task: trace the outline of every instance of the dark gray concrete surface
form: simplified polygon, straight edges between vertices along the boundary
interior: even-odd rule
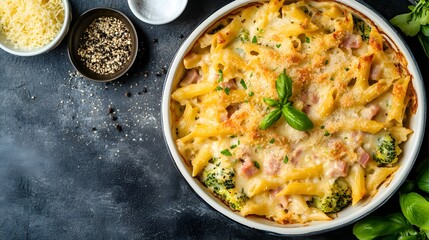
[[[161,97],[165,74],[156,76],[163,66],[168,67],[176,51],[189,33],[210,14],[231,1],[225,0],[190,0],[184,13],[174,22],[159,26],[152,26],[141,22],[132,15],[125,0],[99,0],[93,1],[71,0],[74,19],[87,10],[96,7],[112,7],[125,13],[134,22],[140,37],[140,50],[137,61],[127,75],[109,84],[96,83],[78,77],[67,56],[66,38],[59,47],[48,53],[33,57],[17,57],[0,50],[0,239],[274,239],[275,237],[244,227],[225,218],[205,204],[190,188],[178,173],[168,153],[162,134],[160,112]],[[379,0],[366,0],[386,18],[407,10],[407,0],[383,1]],[[416,39],[406,38],[415,55],[425,79],[429,79],[429,63]],[[351,225],[328,233],[309,237],[307,239],[352,239]],[[398,208],[397,199],[393,198],[376,212],[380,215]],[[116,110],[117,121],[112,121],[108,112],[109,105]],[[427,156],[427,140],[420,156]],[[124,128],[120,133],[115,127],[116,122]],[[124,96],[126,92],[131,92],[131,97]]]

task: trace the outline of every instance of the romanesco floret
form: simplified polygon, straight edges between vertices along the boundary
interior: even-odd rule
[[[235,188],[235,172],[231,164],[226,161],[222,161],[218,158],[214,158],[209,161],[209,163],[204,170],[201,176],[201,180],[208,188],[212,192],[226,203],[234,210],[240,211],[248,199],[247,195],[242,190],[238,191]]]
[[[402,152],[395,140],[392,136],[391,134],[386,134],[378,140],[378,143],[376,151],[373,155],[373,159],[380,164],[391,164],[395,163],[398,159],[398,155]]]
[[[343,208],[350,204],[351,200],[352,200],[351,195],[351,188],[344,179],[338,178],[332,186],[330,190],[327,194],[322,197],[314,197],[313,200],[312,205],[326,213],[332,213],[340,211]]]

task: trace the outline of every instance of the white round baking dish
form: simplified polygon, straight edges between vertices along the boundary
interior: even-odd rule
[[[339,212],[337,218],[331,221],[319,222],[312,222],[304,225],[300,224],[283,225],[258,217],[244,217],[228,208],[225,204],[211,194],[199,181],[191,175],[192,169],[187,166],[179,154],[172,136],[170,110],[171,94],[184,72],[184,68],[182,61],[187,52],[192,48],[196,40],[213,24],[226,15],[239,8],[251,3],[258,2],[254,0],[237,0],[225,6],[213,14],[202,23],[193,31],[180,48],[173,60],[168,73],[163,90],[161,110],[163,131],[166,143],[173,159],[178,169],[187,182],[192,188],[203,200],[217,211],[230,219],[248,227],[268,232],[274,234],[289,236],[295,236],[315,234],[333,230],[355,222],[372,212],[388,200],[396,191],[401,185],[407,177],[418,155],[424,134],[426,118],[426,100],[425,89],[420,71],[414,58],[406,44],[396,31],[388,22],[372,9],[356,1],[338,0],[337,1],[352,8],[366,16],[383,31],[393,46],[403,54],[408,63],[408,69],[413,78],[413,83],[418,99],[418,108],[416,113],[410,121],[411,128],[415,131],[404,146],[403,156],[402,156],[399,169],[390,183],[387,187],[381,187],[376,195],[367,203],[362,203],[352,207],[348,207]]]

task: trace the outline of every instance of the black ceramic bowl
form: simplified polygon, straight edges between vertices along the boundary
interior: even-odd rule
[[[88,11],[81,15],[73,26],[70,33],[68,44],[68,52],[70,60],[79,73],[89,79],[101,82],[105,82],[114,80],[120,77],[128,71],[134,62],[136,58],[138,50],[138,36],[133,24],[127,16],[117,10],[109,8],[96,8]],[[111,74],[99,74],[89,69],[83,62],[78,54],[79,42],[84,32],[94,20],[101,17],[113,17],[119,19],[129,30],[131,38],[131,53],[129,59],[121,69]]]

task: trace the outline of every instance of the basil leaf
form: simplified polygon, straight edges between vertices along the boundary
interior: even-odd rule
[[[400,195],[401,194],[408,193],[414,191],[417,187],[417,185],[415,181],[411,180],[406,180],[402,185],[399,190]]]
[[[288,124],[293,128],[302,131],[304,131],[312,129],[314,125],[307,115],[301,111],[294,108],[289,104],[287,104],[282,107],[282,112]]]
[[[283,73],[281,73],[276,81],[276,88],[280,101],[280,103],[286,103],[292,94],[292,79],[286,74],[286,70],[284,68]]]
[[[402,32],[409,36],[413,37],[414,36],[420,31],[420,23],[419,18],[415,17],[413,13],[404,13],[406,14],[401,14],[396,16],[390,20],[391,23],[396,26],[400,28]]]
[[[267,104],[272,107],[280,107],[280,103],[278,101],[268,98],[263,98],[263,101]]]
[[[423,34],[424,35],[428,37],[429,37],[429,25],[425,25],[421,26],[421,31]],[[428,16],[429,18],[429,13]]]
[[[395,235],[403,231],[412,228],[408,225],[407,221],[401,213],[394,213],[388,215],[385,217],[370,216],[356,223],[353,228],[353,233],[359,240],[373,239],[377,237],[384,236]]]
[[[399,200],[401,209],[403,214],[408,221],[412,224],[426,231],[429,231],[429,202],[422,196],[414,192],[409,193],[401,195]]]
[[[427,193],[429,193],[429,168],[427,167],[418,175],[417,180],[417,184],[419,188],[423,191]]]
[[[271,112],[267,115],[265,116],[260,125],[260,129],[263,130],[267,129],[269,127],[275,123],[280,118],[282,113],[281,109],[278,108]]]

